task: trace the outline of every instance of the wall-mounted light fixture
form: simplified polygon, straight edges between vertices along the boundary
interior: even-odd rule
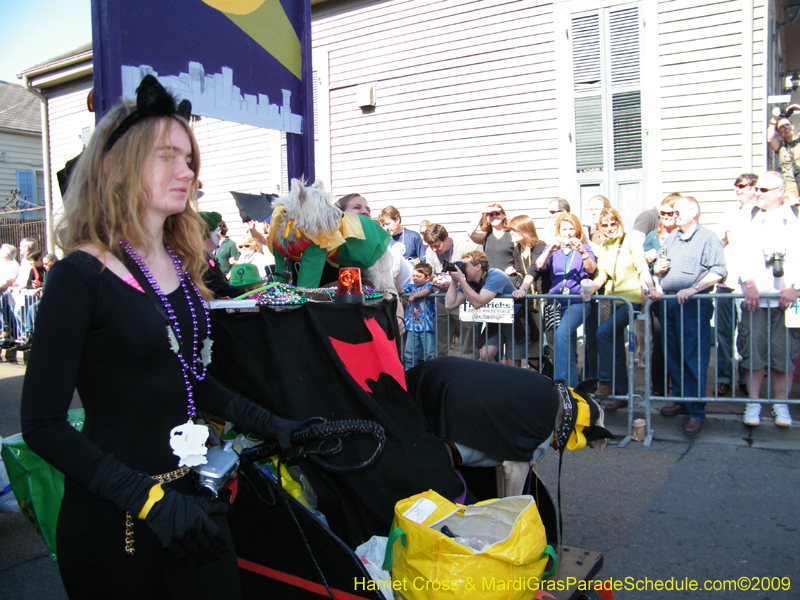
[[[797,71],[785,76],[785,81],[784,86],[786,91],[796,91],[800,85],[800,76]]]
[[[364,108],[375,107],[377,102],[376,83],[368,83],[366,84],[361,84],[356,86],[356,102],[359,107]]]

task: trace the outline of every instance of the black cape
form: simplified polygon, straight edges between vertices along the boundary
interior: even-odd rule
[[[300,420],[320,416],[330,419],[370,419],[384,426],[387,440],[383,453],[375,464],[363,471],[345,475],[332,475],[317,469],[304,460],[299,462],[319,497],[319,510],[326,515],[332,531],[354,548],[374,535],[389,535],[395,502],[432,488],[451,500],[463,493],[463,484],[453,472],[445,445],[432,433],[425,417],[397,379],[397,366],[402,380],[402,367],[397,349],[395,305],[393,301],[373,306],[306,303],[303,307],[280,311],[264,309],[256,313],[234,314],[219,310],[213,312],[212,335],[215,342],[211,372],[223,384],[283,417]],[[369,439],[344,439],[344,451],[336,458],[340,464],[358,464],[371,454],[374,445]],[[371,318],[389,335],[379,349],[367,324]],[[350,368],[371,371],[365,382],[368,392],[351,375],[343,361],[350,361]]]
[[[538,372],[491,362],[479,361],[457,357],[443,357],[427,361],[407,371],[408,390],[427,417],[437,436],[483,452],[488,456],[499,461],[530,461],[536,448],[553,435],[559,404],[559,398],[554,382]]]

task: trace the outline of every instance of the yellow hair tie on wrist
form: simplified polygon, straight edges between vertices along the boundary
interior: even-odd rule
[[[150,488],[147,500],[140,512],[138,516],[138,520],[144,520],[147,516],[155,503],[162,499],[164,497],[164,493],[161,482],[160,482]]]

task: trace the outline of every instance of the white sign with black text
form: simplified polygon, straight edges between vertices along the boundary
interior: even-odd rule
[[[794,304],[787,309],[784,314],[785,326],[788,328],[800,328],[800,300],[796,300]]]
[[[510,298],[504,299],[498,299],[496,298],[491,301],[479,309],[475,309],[466,300],[459,308],[459,317],[460,321],[465,322],[501,323],[513,323],[514,319],[514,300]]]

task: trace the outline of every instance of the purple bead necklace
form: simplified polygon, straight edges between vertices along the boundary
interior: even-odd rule
[[[207,370],[207,365],[202,359],[198,342],[199,332],[198,321],[195,308],[189,290],[190,286],[203,308],[206,324],[206,337],[210,336],[210,330],[211,326],[209,313],[196,286],[184,269],[182,264],[176,253],[167,244],[166,249],[172,259],[191,314],[193,331],[191,363],[187,361],[183,354],[182,336],[177,317],[167,297],[163,292],[145,262],[126,239],[119,242],[123,249],[139,267],[144,277],[161,301],[168,316],[173,334],[177,341],[178,349],[174,349],[180,361],[188,398],[188,406],[187,413],[190,418],[195,417],[196,411],[193,396],[193,388],[190,375],[199,382],[204,380]]]

